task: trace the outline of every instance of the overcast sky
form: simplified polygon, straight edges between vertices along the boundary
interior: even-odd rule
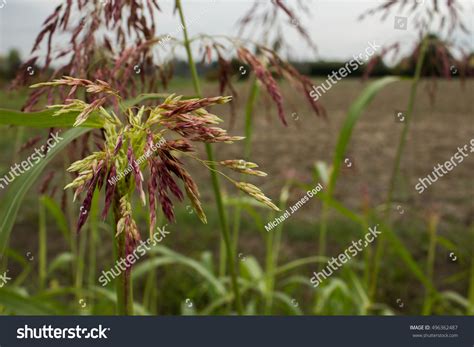
[[[313,15],[313,20],[302,20],[302,24],[307,28],[312,38],[317,44],[320,58],[327,59],[346,59],[365,50],[369,41],[379,44],[387,44],[397,41],[403,41],[409,43],[416,39],[416,32],[410,25],[410,15],[408,19],[408,30],[394,30],[394,16],[383,22],[379,20],[380,16],[372,17],[361,22],[356,19],[365,10],[374,6],[381,1],[351,0],[305,0],[312,9]],[[17,48],[21,53],[23,58],[28,57],[30,49],[43,21],[62,0],[0,0],[0,55],[12,48]],[[236,35],[237,31],[235,23],[252,4],[252,0],[215,0],[214,4],[208,0],[184,0],[185,13],[189,20],[195,18],[189,29],[191,35],[198,33]],[[159,34],[165,34],[175,32],[178,26],[177,17],[172,15],[174,1],[168,0],[157,0],[164,12],[158,16],[157,26]],[[292,57],[298,59],[309,59],[314,58],[314,54],[291,27],[285,32],[286,41],[291,43],[293,49],[291,53]],[[474,0],[461,0],[466,10],[463,14],[464,20],[470,30],[474,33]],[[455,37],[465,43],[470,49],[474,51],[474,42],[473,35],[468,36],[457,33]],[[412,47],[408,43],[405,47]]]

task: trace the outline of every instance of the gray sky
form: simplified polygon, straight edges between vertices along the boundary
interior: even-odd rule
[[[369,41],[379,44],[387,44],[397,41],[407,42],[406,49],[412,48],[411,44],[416,38],[416,33],[410,22],[412,15],[408,17],[408,30],[395,30],[393,16],[383,22],[379,21],[380,16],[370,17],[362,22],[357,20],[358,15],[367,9],[381,3],[381,1],[352,0],[307,0],[313,12],[313,17],[312,21],[302,20],[302,24],[308,29],[310,35],[317,44],[320,58],[327,59],[346,59],[365,50]],[[19,49],[23,58],[28,57],[30,49],[43,21],[62,0],[0,0],[0,55],[12,48]],[[213,3],[209,0],[184,0],[185,13],[189,20],[195,19],[189,29],[191,35],[198,33],[236,35],[237,31],[235,24],[237,20],[252,4],[252,0],[217,0]],[[177,16],[172,15],[174,1],[168,0],[158,0],[164,11],[158,15],[157,25],[159,34],[173,33],[178,27]],[[291,43],[292,48],[291,57],[297,59],[309,59],[314,58],[314,54],[292,28],[289,24],[285,33],[286,41]],[[461,0],[465,9],[463,18],[469,29],[474,33],[474,0]],[[456,33],[455,38],[474,51],[474,43],[473,34],[469,36]]]

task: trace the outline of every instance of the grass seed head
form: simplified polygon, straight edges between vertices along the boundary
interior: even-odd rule
[[[109,98],[103,97],[89,104],[82,102],[55,106],[55,115],[60,116],[74,108],[81,113],[76,121],[76,126],[82,124],[92,112],[96,111],[103,124],[104,145],[98,144],[99,150],[84,158],[73,163],[69,168],[68,172],[77,172],[79,176],[65,188],[75,188],[75,197],[85,191],[86,195],[81,212],[78,223],[78,230],[85,224],[95,190],[101,191],[105,181],[105,205],[101,216],[105,218],[114,202],[120,200],[120,218],[117,223],[117,235],[126,231],[126,238],[131,250],[139,239],[138,230],[132,216],[132,211],[130,203],[132,193],[136,192],[145,206],[147,199],[142,185],[146,184],[148,197],[151,233],[156,225],[156,201],[160,204],[165,217],[170,221],[175,221],[174,200],[183,201],[184,197],[181,184],[197,215],[204,224],[208,222],[201,204],[198,186],[185,168],[184,162],[177,158],[185,157],[196,160],[211,170],[217,170],[195,155],[191,142],[222,142],[227,143],[242,139],[242,137],[229,135],[225,130],[215,126],[222,121],[218,116],[207,112],[206,107],[228,103],[232,98],[223,96],[184,100],[181,96],[170,95],[164,102],[155,107],[143,106],[138,108],[130,107],[122,111],[122,120],[102,107]],[[106,83],[102,81],[93,82],[81,79],[64,78],[43,85],[54,86],[71,85],[85,88],[90,93],[113,94]],[[257,164],[241,160],[227,160],[215,163],[241,173],[259,176],[266,176],[264,172],[256,170]],[[233,182],[240,189],[270,208],[279,209],[256,186],[246,183],[234,181],[229,177],[218,171],[222,175]],[[148,174],[146,179],[144,173],[147,168]],[[165,138],[171,136],[176,137],[171,140]]]

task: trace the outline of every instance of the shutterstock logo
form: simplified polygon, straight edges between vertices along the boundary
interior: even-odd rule
[[[50,325],[46,326],[30,328],[27,324],[23,327],[17,329],[17,339],[87,339],[108,339],[106,332],[110,331],[110,328],[105,328],[100,325],[96,328],[82,328],[78,325],[74,328],[54,328]]]

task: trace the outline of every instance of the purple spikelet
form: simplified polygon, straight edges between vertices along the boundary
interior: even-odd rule
[[[125,237],[125,244],[126,242],[125,249],[125,263],[126,271],[127,275],[128,275],[132,268],[133,263],[130,262],[126,259],[128,255],[134,254],[133,253],[137,246],[140,241],[140,237],[138,233],[127,232],[126,236]]]
[[[114,149],[113,155],[116,156],[120,150],[122,146],[123,142],[123,135],[120,135],[117,140],[117,142]]]
[[[97,174],[98,175],[97,188],[99,191],[101,190],[105,179],[107,175],[107,166],[105,162],[106,161],[102,161],[100,165],[101,168],[100,169]]]
[[[137,163],[133,154],[133,151],[131,146],[128,147],[127,156],[129,164],[133,169],[136,185],[136,189],[137,189],[140,195],[140,197],[144,205],[146,204],[146,199],[145,194],[143,188],[143,182],[144,180],[143,175],[139,167],[138,163]]]
[[[84,200],[80,209],[80,213],[79,218],[77,224],[77,233],[79,233],[82,227],[85,223],[89,215],[90,210],[92,202],[93,196],[98,179],[98,174],[96,173],[90,181],[86,196]]]
[[[112,166],[107,177],[106,188],[106,192],[105,203],[104,208],[101,215],[102,219],[105,219],[112,203],[115,192],[116,186],[113,182],[108,182],[112,180],[110,179],[116,176],[116,167]]]
[[[162,161],[156,164],[158,175],[159,184],[158,187],[158,198],[161,205],[163,213],[170,222],[174,222],[174,218],[173,203],[169,198],[167,192],[167,186],[166,181],[164,177],[167,173],[166,168]]]
[[[184,197],[184,196],[181,190],[174,180],[164,165],[164,170],[161,171],[163,183],[164,182],[164,187],[168,188],[179,201],[183,201]]]
[[[157,181],[158,173],[156,165],[154,165],[154,160],[149,160],[150,164],[150,178],[148,184],[148,189],[150,209],[150,235],[154,232],[156,224],[156,203],[157,185]]]

